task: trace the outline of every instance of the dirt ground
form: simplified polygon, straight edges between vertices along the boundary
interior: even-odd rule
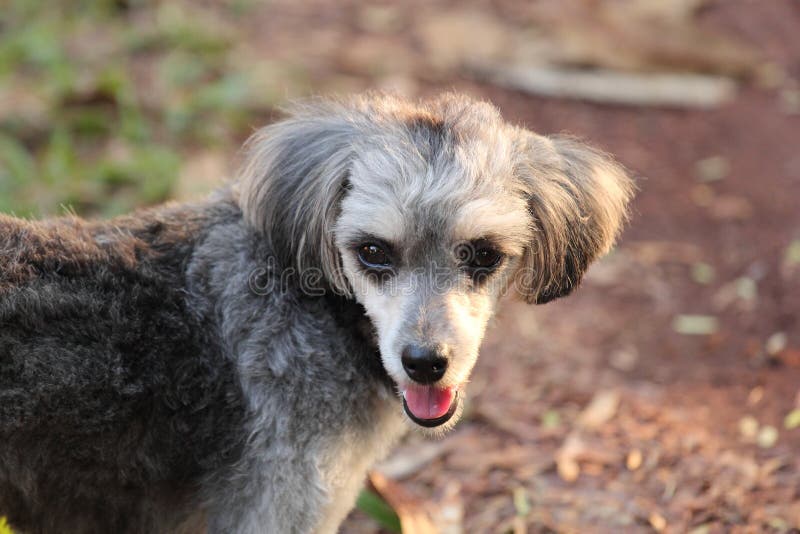
[[[468,415],[455,432],[433,445],[414,438],[397,453],[403,487],[457,515],[461,507],[465,532],[577,532],[789,532],[800,528],[800,431],[783,418],[800,404],[800,270],[789,247],[800,237],[800,116],[786,113],[776,92],[746,85],[734,101],[710,112],[614,107],[538,98],[461,79],[423,85],[422,94],[453,88],[485,97],[499,106],[505,116],[541,132],[568,132],[587,139],[614,154],[639,177],[640,192],[633,205],[633,216],[615,253],[593,268],[580,291],[568,298],[539,308],[508,301],[486,341],[471,385]],[[703,24],[745,38],[794,76],[800,76],[800,6],[795,2],[741,2],[719,3],[702,14]],[[707,335],[684,335],[679,316],[697,314],[716,318],[717,330]],[[723,179],[705,182],[698,178],[698,161],[726,161]],[[375,531],[357,511],[342,532]]]

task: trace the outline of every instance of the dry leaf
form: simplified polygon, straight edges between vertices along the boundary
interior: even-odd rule
[[[437,528],[441,534],[462,534],[464,531],[463,523],[464,513],[464,505],[461,493],[461,486],[456,482],[450,482],[445,488],[442,496],[437,503],[436,510],[433,519]]]
[[[766,425],[760,428],[756,436],[756,442],[759,447],[765,448],[769,448],[773,447],[776,443],[778,439],[779,435],[778,431],[774,426]]]
[[[393,508],[399,517],[403,534],[438,534],[438,530],[432,522],[424,501],[416,497],[401,486],[375,471],[369,473],[368,480],[377,493]]]
[[[448,442],[444,441],[436,442],[422,442],[413,443],[395,450],[389,458],[376,467],[376,470],[393,480],[400,480],[409,477],[438,457],[445,453],[448,449]]]
[[[672,323],[672,327],[677,333],[685,335],[707,335],[715,333],[718,329],[718,321],[716,317],[704,315],[698,315],[682,314],[675,317]]]
[[[667,524],[666,520],[663,516],[656,512],[655,512],[650,515],[649,520],[650,525],[657,531],[660,532],[666,528]]]
[[[614,417],[617,411],[620,400],[619,391],[611,390],[597,392],[590,403],[579,416],[579,423],[584,426],[590,428],[597,428],[606,423]]]
[[[638,469],[642,465],[643,459],[642,452],[638,449],[634,449],[630,451],[626,459],[626,466],[629,470],[634,471]]]

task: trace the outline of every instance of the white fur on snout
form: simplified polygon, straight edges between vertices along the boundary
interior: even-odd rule
[[[399,385],[407,384],[408,378],[402,366],[400,350],[397,343],[398,335],[403,321],[404,313],[413,292],[413,287],[408,279],[396,278],[384,285],[377,284],[361,273],[352,257],[348,257],[349,251],[342,251],[345,273],[352,286],[356,300],[363,305],[378,334],[378,341],[382,362],[384,367],[394,381]]]
[[[438,384],[442,387],[461,387],[467,381],[476,361],[487,324],[493,313],[493,299],[490,294],[474,291],[465,292],[455,291],[435,296],[429,301],[423,304],[424,310],[411,309],[412,303],[417,302],[414,293],[413,277],[400,275],[385,285],[376,284],[360,272],[352,258],[346,258],[344,262],[346,275],[351,282],[357,300],[363,305],[377,332],[380,352],[384,367],[391,377],[402,389],[409,379],[403,367],[401,358],[402,346],[412,339],[417,343],[447,347],[450,359],[447,372]],[[439,324],[416,324],[408,321],[409,314],[418,315],[423,323],[429,320]],[[416,332],[427,332],[429,338],[416,340]]]
[[[452,326],[452,331],[450,343],[452,351],[447,373],[442,382],[444,385],[459,386],[466,382],[476,362],[481,344],[487,324],[493,313],[493,300],[490,295],[477,292],[451,292],[445,296],[445,302],[448,320]]]

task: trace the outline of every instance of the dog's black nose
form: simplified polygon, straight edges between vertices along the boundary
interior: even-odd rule
[[[447,366],[447,359],[439,355],[436,350],[430,348],[413,345],[409,345],[404,348],[402,352],[402,363],[405,370],[409,377],[416,382],[423,384],[431,384],[441,379],[445,373]]]

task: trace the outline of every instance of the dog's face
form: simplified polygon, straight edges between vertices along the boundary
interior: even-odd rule
[[[363,304],[377,331],[382,363],[403,394],[407,415],[422,426],[439,426],[452,419],[459,405],[458,395],[473,369],[485,329],[498,301],[520,263],[530,239],[531,217],[523,195],[510,194],[513,165],[511,140],[501,135],[487,136],[476,130],[474,139],[457,139],[457,134],[436,117],[420,118],[411,114],[406,120],[405,137],[394,143],[395,153],[369,147],[354,158],[347,187],[334,228],[335,240],[345,275],[356,299]]]
[[[423,428],[454,424],[464,386],[475,363],[486,327],[501,296],[510,290],[533,302],[545,302],[571,292],[589,263],[611,246],[623,219],[632,186],[622,170],[603,155],[571,141],[545,138],[504,122],[493,107],[451,94],[433,102],[417,105],[387,97],[368,97],[341,104],[323,103],[300,110],[288,120],[266,128],[251,143],[251,157],[243,173],[241,203],[247,218],[270,238],[277,254],[283,252],[288,263],[300,270],[318,268],[328,287],[353,297],[363,305],[376,330],[383,366],[397,385],[408,417]]]

